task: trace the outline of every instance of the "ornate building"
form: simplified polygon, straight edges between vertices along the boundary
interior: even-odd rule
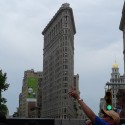
[[[74,36],[76,32],[75,24],[74,19],[72,8],[70,7],[68,3],[64,3],[66,4],[62,4],[62,5],[45,28],[42,33],[44,35],[44,39],[43,60],[43,74],[42,95],[42,107],[41,111],[42,111],[41,117],[46,118],[64,118],[62,119],[71,118],[77,118],[78,114],[76,108],[77,107],[74,101],[71,97],[69,97],[68,93],[70,90],[75,88],[74,83]],[[77,79],[76,79],[75,83],[78,84]],[[76,84],[76,89],[78,91],[79,91],[77,86]]]
[[[105,89],[111,89],[112,93],[112,105],[115,109],[116,107],[117,109],[118,105],[117,101],[118,103],[117,94],[119,90],[120,89],[125,89],[125,76],[120,76],[118,64],[116,62],[114,65],[113,63],[111,77],[110,82],[107,82],[106,84],[107,88]]]
[[[112,66],[112,69],[110,81],[108,81],[105,85],[105,92],[109,90],[111,91],[112,95],[112,104],[113,110],[116,110],[119,114],[120,112],[120,117],[123,117],[125,111],[125,107],[123,102],[125,102],[123,98],[125,97],[121,95],[124,95],[125,89],[125,76],[120,75],[119,70],[118,64],[116,63],[115,62]],[[101,99],[100,102],[100,109],[99,113],[100,117],[102,115],[101,113],[101,109],[106,109],[106,104],[105,97]]]

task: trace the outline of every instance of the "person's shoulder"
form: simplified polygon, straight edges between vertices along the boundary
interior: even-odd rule
[[[108,123],[99,117],[97,116],[96,115],[95,120],[93,125],[109,125],[109,123]]]

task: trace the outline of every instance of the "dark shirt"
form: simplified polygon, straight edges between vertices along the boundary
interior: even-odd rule
[[[94,123],[91,125],[111,125],[105,121],[97,116],[96,117]]]

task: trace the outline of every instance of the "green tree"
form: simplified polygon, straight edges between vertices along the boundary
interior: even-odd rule
[[[7,74],[6,73],[2,73],[2,70],[0,70],[0,111],[4,113],[5,114],[6,114],[8,109],[7,108],[6,104],[4,104],[8,101],[6,99],[2,97],[2,92],[7,90],[9,86],[8,82],[7,84],[6,82],[7,78]]]

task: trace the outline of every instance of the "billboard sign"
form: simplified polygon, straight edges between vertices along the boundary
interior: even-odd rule
[[[28,88],[27,93],[27,100],[36,100],[37,96],[36,98],[37,94],[36,96],[37,92],[38,78],[36,77],[28,77],[27,80],[27,84]]]

